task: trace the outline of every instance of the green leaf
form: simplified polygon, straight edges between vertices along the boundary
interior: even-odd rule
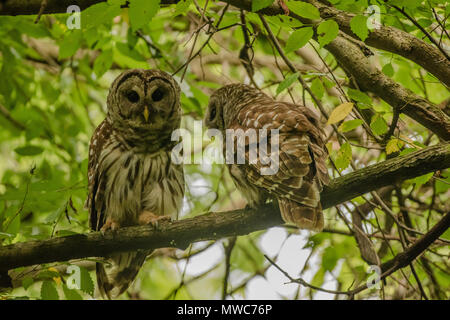
[[[81,20],[82,28],[85,29],[103,24],[111,23],[114,17],[120,15],[121,11],[120,5],[124,1],[108,1],[108,3],[104,2],[101,2],[90,6],[81,13]]]
[[[325,270],[326,271],[332,271],[335,267],[339,258],[339,257],[334,247],[335,246],[330,246],[325,249],[323,254],[322,257],[322,266]]]
[[[346,143],[342,144],[335,161],[335,164],[338,169],[342,171],[344,169],[348,167],[352,159],[352,150],[350,145],[347,141]]]
[[[65,296],[67,300],[83,300],[83,297],[74,289],[69,289],[64,283],[63,286],[63,291]]]
[[[404,148],[400,153],[399,155],[401,156],[409,154],[414,152],[418,150],[419,149],[413,148]]]
[[[387,63],[389,64],[384,65],[382,69],[382,72],[389,77],[392,77],[394,74],[394,69],[391,63]]]
[[[40,294],[41,294],[41,299],[46,300],[59,300],[59,296],[57,290],[53,281],[43,281]]]
[[[289,87],[297,80],[299,76],[299,72],[297,72],[295,73],[290,75],[285,78],[278,86],[276,90],[276,94],[278,95],[279,94],[283,91]]]
[[[34,282],[33,278],[29,276],[27,276],[22,279],[22,285],[24,289],[28,289]]]
[[[448,192],[446,191],[450,189],[450,176],[446,178],[444,178],[436,179],[436,185],[435,183],[436,193],[438,194]]]
[[[353,100],[363,104],[367,106],[371,106],[372,104],[372,99],[366,94],[356,89],[348,88],[347,92],[350,98]]]
[[[67,32],[64,34],[64,38],[63,39],[59,44],[59,59],[65,59],[70,57],[74,55],[75,53],[79,48],[81,44],[82,36],[82,34],[80,30],[72,30],[74,31]]]
[[[43,148],[38,146],[31,145],[27,145],[29,146],[19,147],[13,150],[18,154],[24,156],[34,156],[39,154],[43,152]]]
[[[315,20],[316,19],[320,19],[320,14],[318,9],[311,4],[303,2],[298,1],[292,2],[294,1],[289,1],[291,2],[287,2],[287,5],[290,11],[291,11],[299,16],[309,19]]]
[[[323,267],[320,267],[318,271],[315,274],[312,280],[311,279],[311,284],[318,287],[321,287],[324,281],[325,271]]]
[[[128,45],[124,43],[118,42],[116,45],[117,50],[122,54],[134,60],[139,61],[146,61],[145,57],[135,50],[131,50],[128,46]]]
[[[368,36],[369,32],[367,25],[367,17],[362,15],[356,15],[351,19],[350,24],[351,29],[353,33],[354,33],[363,41],[365,41]]]
[[[389,154],[396,152],[399,152],[402,147],[404,146],[404,142],[396,138],[391,138],[393,139],[390,139],[386,146],[386,153]]]
[[[372,119],[370,126],[373,132],[377,135],[382,135],[388,131],[388,126],[386,122],[382,116],[380,115],[375,115]]]
[[[406,180],[409,182],[413,183],[418,187],[424,184],[429,180],[431,179],[434,173],[432,172],[429,173],[421,176],[416,177],[413,179]]]
[[[27,21],[23,21],[22,18],[20,22],[16,24],[17,29],[22,33],[26,34],[34,38],[41,38],[50,36],[50,34],[47,28],[45,28],[44,24],[40,23],[41,24],[35,24],[31,22]]]
[[[81,281],[80,290],[84,291],[84,292],[89,294],[92,295],[94,294],[94,283],[87,269],[83,267],[80,267],[80,273]]]
[[[236,244],[231,254],[231,263],[232,267],[248,273],[253,273],[258,270],[262,269],[266,260],[265,259],[261,251],[252,240],[250,237],[240,237],[236,242]],[[254,239],[254,236],[251,237]]]
[[[338,128],[339,131],[342,132],[347,132],[355,129],[363,123],[364,122],[360,119],[353,119],[355,120],[351,120],[343,122]]]
[[[192,1],[193,0],[181,0],[183,1],[179,1],[176,5],[175,11],[173,15],[174,16],[176,16],[182,14],[186,14],[190,5],[191,5]]]
[[[343,103],[335,108],[331,113],[327,122],[328,125],[330,125],[338,122],[346,118],[352,110],[353,108],[353,103],[351,102],[345,102],[347,103]]]
[[[256,12],[271,5],[274,1],[275,0],[252,0],[252,12]]]
[[[310,27],[306,27],[297,30],[292,33],[289,37],[286,43],[285,50],[286,53],[288,53],[296,50],[302,47],[307,44],[309,40],[313,37],[313,29]]]
[[[158,11],[160,6],[160,0],[130,0],[129,11],[129,17],[132,29],[135,31],[144,26],[148,24]]]
[[[112,65],[113,61],[113,51],[110,49],[102,52],[95,60],[93,68],[94,72],[97,76],[97,77],[101,77],[105,72],[109,70]]]
[[[339,27],[337,23],[333,20],[327,20],[323,22],[322,22],[317,29],[318,36],[319,34],[318,41],[321,47],[323,47],[328,44],[336,38],[339,32]]]
[[[324,96],[325,90],[321,81],[319,77],[316,77],[312,82],[311,86],[311,90],[316,97],[320,99]]]
[[[441,238],[448,240],[450,240],[450,228],[449,228],[442,234]]]

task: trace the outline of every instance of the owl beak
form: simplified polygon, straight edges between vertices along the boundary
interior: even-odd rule
[[[149,116],[149,111],[147,105],[144,109],[143,114],[146,122],[148,122]]]

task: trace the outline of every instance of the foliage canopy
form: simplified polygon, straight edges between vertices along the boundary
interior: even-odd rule
[[[58,8],[51,0],[46,9],[59,13],[12,16],[17,13],[0,7],[0,245],[88,232],[88,215],[83,206],[87,193],[87,162],[89,139],[94,129],[105,117],[108,88],[114,78],[126,68],[158,68],[174,74],[182,87],[183,127],[192,130],[194,121],[201,120],[212,90],[234,81],[253,84],[280,100],[306,104],[322,116],[327,133],[331,177],[337,177],[358,169],[450,140],[450,95],[448,89],[450,74],[448,21],[450,6],[446,0],[407,0],[373,1],[369,0],[287,1],[281,8],[278,1],[138,0],[95,1],[81,12],[79,29],[69,29],[68,22],[79,18]],[[344,291],[364,283],[371,275],[367,267],[393,258],[430,229],[450,210],[450,173],[448,169],[429,173],[378,190],[325,210],[326,230],[317,235],[288,227],[278,227],[244,236],[194,244],[184,251],[161,249],[146,263],[134,284],[122,298],[127,299],[189,299],[237,297],[252,298],[321,298],[334,296],[300,284],[283,285],[287,280],[263,255],[267,255],[294,278],[301,277],[312,286]],[[449,243],[450,234],[448,230],[409,266],[394,273],[379,288],[361,291],[356,298],[448,299],[450,291]],[[5,298],[56,299],[85,299],[94,295],[93,258],[62,263],[20,268],[10,271],[14,289],[1,292]],[[245,203],[222,165],[185,165],[187,189],[182,219],[208,212],[226,211],[244,207]],[[81,284],[76,289],[71,284],[71,268],[74,264],[80,267]]]

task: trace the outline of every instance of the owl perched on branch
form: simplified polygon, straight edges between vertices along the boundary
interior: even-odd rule
[[[276,101],[257,89],[241,84],[231,84],[223,87],[214,92],[210,99],[205,118],[205,124],[210,128],[219,129],[228,139],[227,129],[231,129],[235,132],[248,132],[252,130],[272,132],[268,136],[273,135],[274,130],[278,135],[276,145],[267,137],[267,154],[276,155],[277,169],[270,174],[261,170],[265,165],[260,153],[253,153],[258,155],[255,161],[251,161],[251,151],[254,146],[261,147],[263,140],[258,139],[253,143],[249,137],[244,137],[245,149],[245,163],[240,165],[235,158],[234,164],[227,161],[230,174],[238,188],[245,197],[251,207],[257,207],[270,198],[277,199],[284,222],[292,223],[301,228],[318,231],[323,229],[324,222],[320,199],[320,193],[323,185],[329,182],[326,164],[327,151],[324,145],[324,134],[318,119],[314,113],[306,107],[289,103]],[[230,152],[229,148],[224,143],[224,152]],[[236,153],[238,149],[237,145],[230,150]]]
[[[90,215],[90,229],[104,232],[110,229],[141,224],[156,224],[159,219],[169,218],[177,213],[181,207],[184,193],[184,180],[182,167],[171,162],[171,150],[173,145],[171,138],[172,131],[179,128],[181,118],[180,99],[180,88],[173,78],[166,73],[158,70],[136,70],[127,70],[117,77],[111,86],[107,101],[107,117],[96,129],[90,141],[88,173],[89,193],[87,204]],[[112,298],[116,297],[125,291],[136,276],[146,257],[150,252],[142,250],[140,251],[113,254],[107,257],[109,263],[103,264],[97,263],[97,282],[102,297]]]

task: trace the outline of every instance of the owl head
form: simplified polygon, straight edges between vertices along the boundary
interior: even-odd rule
[[[108,108],[107,117],[113,128],[126,140],[136,143],[143,142],[147,143],[170,136],[171,132],[179,126],[181,117],[180,100],[180,89],[174,78],[165,72],[160,70],[154,70],[134,69],[125,71],[116,78],[110,88],[107,103]]]
[[[211,95],[208,107],[205,116],[205,125],[209,128],[213,128],[221,130],[225,130],[236,117],[240,110],[249,103],[254,103],[260,100],[270,99],[267,95],[257,89],[247,85],[241,84],[230,84],[218,89]]]

